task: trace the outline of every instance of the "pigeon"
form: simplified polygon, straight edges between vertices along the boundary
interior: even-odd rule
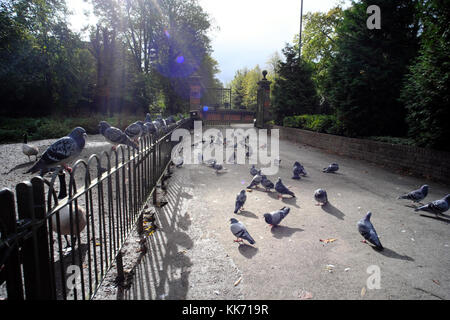
[[[147,113],[145,119],[145,123],[151,123],[152,122],[151,117],[149,113]]]
[[[77,206],[73,205],[72,210],[72,220],[69,207],[71,205],[66,205],[61,209],[59,211],[59,229],[58,226],[58,221],[57,214],[52,215],[52,228],[53,232],[58,233],[58,232],[64,236],[66,242],[66,246],[65,250],[68,251],[72,249],[67,236],[73,234],[76,243],[77,237],[77,222],[75,218],[77,218],[78,222],[78,229],[80,232],[83,231],[86,226],[87,222],[86,215],[86,211],[79,205]],[[63,171],[58,174],[58,176],[60,183],[60,189],[58,197],[58,202],[67,197],[67,189],[64,172]],[[71,225],[71,219],[72,221],[72,228]]]
[[[258,170],[259,169],[255,168],[255,165],[251,165],[253,166],[250,168],[250,175],[252,176],[256,176],[254,175],[258,174]]]
[[[143,135],[143,129],[141,125],[136,122],[134,122],[127,127],[124,132],[128,137],[137,143],[138,139]]]
[[[274,187],[274,183],[269,180],[270,179],[267,179],[266,175],[262,175],[261,185],[264,187],[267,192],[269,192],[271,188],[272,190]]]
[[[218,172],[219,171],[223,169],[223,167],[221,164],[217,164],[216,160],[213,160],[211,164],[211,167],[215,169],[217,174]]]
[[[339,170],[339,165],[337,163],[333,163],[328,166],[328,167],[323,169],[323,172],[328,173],[333,173]]]
[[[302,165],[297,161],[294,164],[293,168],[293,172],[294,176],[291,178],[296,179],[300,179],[300,174],[304,176],[308,175],[307,174],[306,171]]]
[[[237,237],[237,239],[233,241],[238,242],[243,242],[243,239],[248,241],[252,246],[255,242],[255,240],[251,237],[243,223],[239,222],[236,218],[231,218],[230,221],[231,225],[230,228],[231,232]]]
[[[139,150],[139,148],[137,144],[131,140],[129,138],[126,134],[119,129],[115,127],[110,126],[110,124],[105,121],[101,121],[99,124],[99,128],[100,134],[102,134],[108,142],[110,142],[113,146],[113,150],[115,150],[119,144],[124,144],[129,146],[137,150]]]
[[[66,165],[73,161],[77,157],[78,157],[85,145],[85,137],[87,137],[86,131],[81,127],[75,127],[69,135],[61,138],[48,147],[46,151],[42,155],[39,161],[34,164],[26,173],[33,173],[40,171],[41,176],[51,168],[61,165],[70,173],[72,169]]]
[[[437,215],[442,214],[448,210],[449,208],[450,194],[447,194],[444,198],[437,200],[431,202],[423,206],[416,208],[415,211],[425,211],[433,213],[437,216]]]
[[[23,136],[24,140],[22,147],[22,152],[27,156],[30,162],[30,156],[34,155],[36,159],[34,160],[37,160],[37,156],[39,151],[38,148],[27,143],[27,135],[26,132]]]
[[[251,189],[253,187],[258,186],[261,182],[262,181],[261,170],[258,170],[258,172],[253,178],[249,186],[247,186],[247,189]]]
[[[366,217],[360,220],[357,224],[359,233],[368,241],[374,245],[379,249],[382,251],[383,247],[373,226],[371,222],[370,223],[370,218],[372,213],[369,211],[366,216]]]
[[[281,159],[277,158],[275,158],[274,161],[274,165],[276,166],[280,166],[281,162]]]
[[[327,196],[327,194],[325,190],[318,188],[320,189],[315,190],[314,197],[315,199],[318,203],[315,205],[326,205],[328,201]]]
[[[284,207],[279,210],[270,213],[266,213],[263,215],[266,222],[267,223],[273,227],[279,225],[279,224],[288,214],[290,210],[290,208],[288,207]]]
[[[152,122],[145,122],[144,125],[148,133],[152,134],[153,135],[157,133],[157,128],[155,126]]]
[[[411,200],[414,202],[419,202],[425,198],[427,196],[428,192],[428,185],[424,185],[419,188],[420,189],[415,190],[403,195],[400,196],[396,199],[406,199]]]
[[[282,182],[281,178],[279,177],[275,185],[275,189],[278,193],[279,194],[279,198],[282,198],[283,194],[287,194],[293,196],[291,197],[295,197],[294,193],[287,188]]]
[[[247,196],[246,197],[246,192],[245,190],[241,190],[241,192],[237,195],[235,204],[235,208],[234,213],[236,214],[239,210],[243,210],[244,209],[243,206],[246,200]]]

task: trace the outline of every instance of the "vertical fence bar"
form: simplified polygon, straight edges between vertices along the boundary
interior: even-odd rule
[[[38,262],[38,252],[35,239],[36,237],[35,228],[31,227],[32,236],[24,239],[22,249],[23,265],[26,300],[32,300],[39,299],[40,295],[41,282],[40,279],[40,270]],[[16,189],[17,203],[19,219],[22,219],[24,223],[30,222],[35,223],[33,192],[31,183],[28,181],[17,184]]]
[[[19,249],[17,243],[15,242],[9,244],[10,252],[6,258],[4,271],[6,275],[6,279],[7,295],[9,300],[24,300],[24,295],[21,270],[20,266]],[[0,208],[3,208],[0,212],[1,217],[0,218],[4,226],[5,230],[2,230],[2,240],[6,240],[10,236],[17,234],[16,216],[14,198],[14,194],[9,188],[5,188],[0,191]]]
[[[44,222],[37,229],[36,236],[38,251],[39,275],[41,283],[40,294],[40,299],[55,299],[56,291],[54,285],[54,280],[49,263],[50,259],[49,252],[48,231],[47,229],[46,216],[45,199],[44,182],[42,177],[37,176],[31,179],[31,183],[33,188],[34,204],[34,214],[36,219]]]

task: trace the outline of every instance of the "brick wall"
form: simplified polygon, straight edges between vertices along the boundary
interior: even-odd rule
[[[450,153],[410,146],[392,144],[368,140],[358,139],[314,132],[300,129],[275,126],[272,128],[280,130],[280,139],[286,139],[315,147],[329,151],[337,154],[367,161],[394,169],[410,173],[416,176],[425,177],[434,180],[446,183],[450,183]]]

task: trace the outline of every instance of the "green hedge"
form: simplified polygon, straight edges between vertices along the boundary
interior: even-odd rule
[[[286,127],[300,128],[317,132],[333,134],[340,134],[339,126],[335,115],[313,114],[315,115],[301,115],[285,117],[282,124]]]
[[[108,117],[98,114],[94,114],[88,117],[78,118],[18,118],[0,118],[0,143],[6,143],[23,142],[23,133],[27,132],[29,141],[36,140],[58,138],[65,136],[75,127],[80,126],[84,128],[88,134],[99,134],[98,125],[100,121],[105,120],[113,126],[124,129],[130,124],[138,120],[143,120],[143,117],[131,115],[116,115],[113,117]]]

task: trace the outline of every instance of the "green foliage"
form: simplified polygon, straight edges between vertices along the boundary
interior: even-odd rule
[[[277,76],[274,81],[272,96],[272,106],[275,117],[275,122],[281,124],[283,119],[287,116],[309,113],[314,113],[318,105],[318,97],[312,79],[312,67],[302,59],[298,59],[298,52],[291,46],[287,45],[282,51],[286,58],[285,62],[280,61],[276,70]]]
[[[236,71],[234,79],[231,81],[230,85],[232,89],[232,102],[233,108],[238,109],[244,108],[251,111],[255,111],[257,106],[257,97],[258,83],[262,78],[262,71],[258,64],[254,68],[249,70],[246,68]]]
[[[362,0],[354,3],[352,7],[344,11],[344,20],[337,26],[336,52],[328,72],[329,76],[325,88],[328,98],[334,108],[342,126],[343,133],[348,136],[388,135],[401,136],[406,133],[406,110],[399,100],[402,79],[411,60],[417,52],[417,39],[418,23],[416,13],[416,1],[406,0],[393,1],[389,0],[380,0],[376,1]],[[366,21],[368,17],[366,10],[369,5],[377,5],[381,8],[382,18],[381,29],[369,30],[366,26]]]
[[[408,110],[407,121],[409,125],[409,135],[420,145],[450,151],[448,140],[450,133],[450,55],[450,5],[449,1],[432,0],[426,2],[422,10],[424,23],[419,56],[410,67],[410,71],[405,80],[401,98]]]
[[[404,145],[415,146],[416,144],[414,140],[409,138],[396,137],[384,136],[370,136],[372,137],[367,137],[367,139],[381,142],[393,144],[400,144]]]
[[[338,134],[336,117],[333,115],[313,114],[315,115],[306,114],[304,115],[290,116],[283,118],[283,125],[287,127],[299,128],[323,133]]]

